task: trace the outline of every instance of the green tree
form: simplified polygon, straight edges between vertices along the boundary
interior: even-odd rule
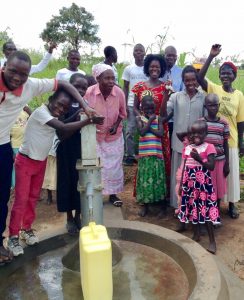
[[[9,35],[8,32],[8,30],[11,28],[7,27],[4,31],[0,31],[0,49],[2,49],[3,44],[8,41],[12,41],[12,40]]]
[[[81,46],[90,45],[97,45],[101,42],[100,38],[96,35],[98,31],[98,25],[93,24],[94,18],[92,14],[87,11],[84,7],[80,7],[74,3],[68,8],[64,7],[59,10],[59,16],[53,16],[51,20],[46,24],[46,27],[40,35],[41,38],[47,43],[51,41],[59,44],[63,44],[64,48],[72,48],[78,50]]]

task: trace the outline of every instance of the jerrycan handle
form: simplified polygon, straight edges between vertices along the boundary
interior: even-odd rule
[[[94,239],[97,239],[99,237],[98,233],[96,229],[96,223],[94,222],[90,222],[89,225],[91,231]]]

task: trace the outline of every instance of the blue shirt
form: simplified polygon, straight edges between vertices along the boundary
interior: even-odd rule
[[[181,68],[176,65],[175,65],[168,71],[166,71],[165,75],[159,80],[162,80],[164,82],[169,80],[172,81],[172,85],[175,92],[178,92],[183,90],[184,89],[184,85],[182,79],[182,68]]]

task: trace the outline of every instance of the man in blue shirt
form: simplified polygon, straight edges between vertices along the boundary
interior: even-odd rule
[[[171,81],[172,82],[172,86],[175,92],[177,92],[182,91],[184,87],[181,74],[182,74],[182,68],[181,68],[175,64],[177,59],[177,51],[175,47],[173,46],[169,46],[165,48],[165,60],[167,65],[167,69],[163,78],[162,79],[163,82],[167,81]],[[173,130],[173,121],[171,118],[168,123],[169,128],[170,142]]]

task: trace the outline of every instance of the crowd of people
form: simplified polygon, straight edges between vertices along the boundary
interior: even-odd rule
[[[137,166],[133,193],[140,208],[139,214],[142,218],[147,214],[151,204],[158,203],[161,207],[159,216],[167,215],[167,207],[171,206],[180,222],[179,232],[186,230],[185,224],[193,223],[193,239],[199,242],[200,232],[200,224],[206,224],[209,240],[208,251],[214,254],[216,250],[213,226],[220,224],[220,202],[225,198],[229,202],[228,213],[231,218],[238,218],[239,213],[235,204],[240,200],[239,155],[244,153],[243,135],[244,127],[244,98],[242,92],[233,88],[233,83],[237,75],[237,67],[231,62],[224,62],[219,69],[220,86],[205,78],[212,60],[221,52],[221,46],[217,44],[212,46],[207,60],[201,64],[187,66],[183,69],[177,66],[177,52],[174,46],[166,47],[164,55],[156,54],[146,54],[143,44],[135,45],[133,51],[134,63],[125,67],[122,75],[123,89],[119,85],[118,73],[116,69],[117,53],[115,47],[107,46],[104,50],[105,60],[93,66],[89,75],[79,68],[81,57],[77,50],[70,50],[67,57],[67,67],[57,71],[56,79],[40,79],[28,77],[31,74],[39,72],[47,66],[56,45],[52,43],[40,64],[33,66],[27,53],[17,50],[13,42],[7,42],[2,46],[5,58],[1,60],[0,95],[0,266],[11,262],[13,257],[24,253],[20,238],[28,245],[38,244],[38,237],[34,232],[32,226],[35,219],[36,206],[42,187],[48,191],[48,203],[52,203],[52,190],[57,190],[57,210],[67,215],[66,227],[69,234],[76,234],[81,228],[81,218],[80,197],[77,189],[78,173],[75,167],[77,159],[81,158],[81,140],[80,129],[90,124],[97,124],[97,153],[103,165],[102,172],[103,195],[107,195],[112,205],[119,207],[124,205],[118,194],[122,192],[124,187],[123,164],[129,166]],[[47,103],[42,105],[32,112],[28,104],[34,97],[52,91]],[[9,235],[6,245],[3,243],[11,188],[14,192],[14,201],[10,212]],[[80,121],[80,113],[86,113],[87,119]]]

